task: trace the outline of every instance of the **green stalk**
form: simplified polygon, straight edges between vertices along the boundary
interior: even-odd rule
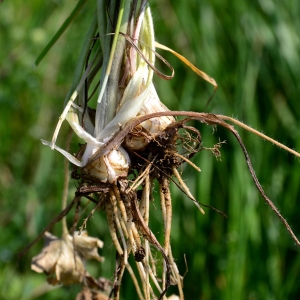
[[[110,22],[107,23],[106,16],[107,0],[97,0],[97,12],[98,28],[101,47],[104,53],[105,51],[105,47],[107,36],[105,35],[107,26],[110,26]],[[109,38],[110,40],[110,35]]]
[[[95,136],[97,136],[107,124],[108,122],[112,120],[115,115],[117,105],[118,85],[121,65],[125,49],[125,41],[123,37],[119,38],[119,32],[127,32],[128,23],[129,15],[130,11],[131,1],[122,0],[120,8],[112,45],[109,53],[104,53],[104,62],[103,67],[109,56],[105,72],[102,73],[102,82],[97,105],[95,127]],[[108,34],[111,32],[107,32]]]
[[[83,72],[85,65],[87,56],[90,50],[97,27],[97,17],[94,15],[90,26],[85,38],[76,67],[73,80],[72,85],[67,94],[65,100],[65,105],[67,104],[72,94],[78,85],[82,77]],[[79,103],[77,102],[77,104],[81,104]]]

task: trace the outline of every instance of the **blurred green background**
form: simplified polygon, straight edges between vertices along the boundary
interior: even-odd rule
[[[40,139],[50,139],[63,108],[63,101],[70,86],[81,46],[94,11],[95,1],[89,1],[70,27],[38,67],[33,69],[34,60],[70,13],[78,1],[5,1],[0,4],[0,135],[1,139],[0,158],[0,299],[74,299],[79,290],[79,286],[52,288],[45,284],[45,276],[30,271],[30,261],[42,248],[41,241],[19,260],[16,254],[41,231],[60,210],[63,181],[63,157],[40,143]],[[206,110],[205,105],[213,90],[212,86],[202,80],[170,53],[159,51],[175,68],[176,76],[170,83],[156,78],[155,83],[162,101],[171,109],[218,113],[233,116],[296,150],[300,150],[299,126],[300,104],[300,0],[285,1],[267,0],[202,1],[194,0],[184,1],[152,0],[151,4],[155,24],[157,40],[184,55],[198,67],[216,79],[219,86],[218,92]],[[189,270],[184,279],[185,299],[300,299],[300,258],[299,251],[283,226],[258,193],[250,176],[241,149],[232,136],[220,127],[215,133],[209,126],[194,123],[202,134],[204,146],[211,147],[220,140],[227,142],[222,147],[222,158],[218,161],[206,150],[192,159],[203,171],[198,173],[188,166],[184,168],[183,176],[197,199],[227,213],[228,219],[208,209],[203,216],[188,198],[172,185],[174,208],[172,234],[173,253],[183,275],[186,270],[184,259],[185,254]],[[258,177],[268,196],[272,199],[297,235],[300,236],[299,209],[297,203],[299,199],[300,165],[299,159],[247,132],[239,130],[248,150]],[[114,257],[104,215],[100,211],[88,225],[89,235],[96,235],[106,243],[100,252],[107,260],[101,265],[90,264],[90,273],[111,279],[113,275]],[[122,291],[123,299],[135,299],[135,292],[129,279],[125,278]],[[158,208],[153,213],[153,232],[162,231]],[[63,147],[68,127],[65,123],[57,144]],[[51,231],[59,236],[62,227],[57,224]],[[71,182],[70,199],[75,190],[75,183]],[[77,150],[75,141],[71,149]],[[74,217],[72,212],[69,221]]]

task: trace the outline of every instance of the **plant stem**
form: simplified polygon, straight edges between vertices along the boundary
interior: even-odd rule
[[[64,184],[62,200],[62,211],[64,211],[66,209],[67,205],[67,199],[69,188],[69,180],[70,182],[69,173],[69,161],[66,157],[64,160]],[[69,234],[66,220],[66,216],[65,215],[62,219],[62,232],[63,236],[65,236]],[[66,151],[69,151],[70,147],[71,140],[72,138],[73,132],[70,127],[68,134],[66,145]]]
[[[130,12],[131,1],[122,0],[115,29],[113,43],[109,52],[104,52],[104,61],[102,71],[101,85],[96,112],[95,129],[95,137],[99,134],[108,123],[115,116],[118,98],[119,82],[121,65],[125,50],[125,42],[124,38],[119,36],[119,32],[127,33],[127,30]],[[110,39],[106,39],[105,51],[109,50],[106,42]],[[111,32],[107,32],[107,34],[111,34]]]

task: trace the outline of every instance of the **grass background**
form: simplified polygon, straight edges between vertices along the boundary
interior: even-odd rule
[[[0,299],[73,299],[81,287],[76,286],[51,289],[45,282],[45,277],[30,270],[31,257],[37,254],[42,246],[42,241],[19,260],[16,254],[38,234],[60,210],[63,180],[63,157],[41,145],[39,138],[50,139],[62,109],[64,98],[72,82],[72,77],[83,40],[94,10],[95,1],[89,1],[70,27],[36,70],[33,66],[34,60],[77,3],[73,0],[24,3],[17,0],[0,2],[0,134],[1,138],[0,159]],[[265,0],[204,1],[152,0],[151,4],[155,24],[157,40],[184,55],[198,67],[216,79],[219,85],[218,92],[206,110],[205,105],[213,90],[210,86],[169,53],[159,51],[175,67],[176,75],[172,81],[166,82],[156,78],[155,83],[162,101],[171,109],[212,112],[233,116],[293,148],[300,151],[299,127],[300,65],[300,2],[296,0],[287,1]],[[174,209],[172,235],[173,251],[182,274],[185,273],[184,253],[188,264],[188,272],[184,279],[185,299],[299,299],[300,291],[299,273],[300,269],[299,251],[279,221],[257,192],[247,169],[241,149],[231,135],[221,128],[214,132],[206,125],[194,124],[201,131],[204,146],[211,147],[220,140],[227,142],[222,147],[222,158],[219,162],[207,151],[199,153],[193,160],[201,169],[201,174],[185,166],[183,175],[196,198],[225,212],[228,219],[208,209],[202,216],[192,202],[172,186]],[[241,135],[248,150],[258,177],[267,194],[279,208],[299,237],[300,231],[298,200],[300,176],[299,159],[240,129]],[[101,253],[107,260],[101,265],[89,265],[92,274],[111,278],[114,266],[110,240],[104,215],[100,213],[88,224],[89,233],[104,240],[105,246]],[[134,291],[130,281],[126,277],[122,291],[123,299],[134,299]],[[162,232],[158,209],[153,208],[153,232]],[[57,144],[63,147],[68,125],[64,125]],[[60,225],[53,227],[53,233],[59,235],[61,230]],[[70,200],[75,190],[75,183],[71,183]],[[76,142],[72,146],[76,152]]]

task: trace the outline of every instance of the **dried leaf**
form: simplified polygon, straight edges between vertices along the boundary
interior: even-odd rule
[[[83,278],[88,274],[85,267],[85,260],[93,258],[99,261],[104,260],[99,255],[97,251],[98,247],[102,247],[103,243],[99,239],[87,236],[85,231],[82,237],[75,234],[74,243],[73,241],[73,237],[69,235],[65,236],[61,239],[45,231],[44,239],[45,237],[45,244],[41,253],[36,256],[32,259],[31,269],[39,273],[44,272],[48,277],[47,281],[52,285],[61,284],[69,284],[82,282]]]
[[[87,260],[90,259],[95,259],[99,261],[103,261],[104,259],[103,257],[99,256],[98,252],[98,248],[102,248],[103,246],[103,242],[97,238],[92,237],[88,236],[88,235],[87,231],[82,231],[80,235],[78,234],[77,230],[74,234],[74,241],[76,251],[80,254],[80,256]],[[69,234],[68,238],[69,238],[73,239]]]
[[[112,282],[107,279],[103,277],[101,277],[97,279],[91,276],[87,275],[84,280],[84,286],[90,289],[100,291],[104,291],[108,292],[111,291],[112,286]]]
[[[92,291],[86,288],[82,288],[84,289],[76,296],[76,300],[92,300],[90,299],[97,300],[107,300],[108,298],[108,296],[100,292]]]
[[[204,72],[200,70],[196,67],[187,59],[183,56],[178,53],[172,49],[157,42],[155,42],[155,46],[158,48],[171,52],[173,54],[188,66],[199,76],[203,78],[206,81],[213,85],[215,90],[219,87],[218,86],[215,80]]]

